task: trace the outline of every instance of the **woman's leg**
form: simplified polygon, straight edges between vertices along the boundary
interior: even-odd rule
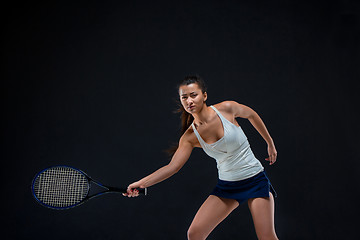
[[[272,194],[270,191],[270,197],[262,198],[253,198],[248,200],[248,205],[251,212],[256,232],[258,239],[263,240],[274,240],[278,239],[275,232],[274,221],[274,199]]]
[[[210,195],[207,199],[202,205],[195,216],[188,231],[188,240],[202,240],[206,238],[218,224],[226,218],[239,204],[236,200],[230,199],[226,199],[222,198],[212,195]]]

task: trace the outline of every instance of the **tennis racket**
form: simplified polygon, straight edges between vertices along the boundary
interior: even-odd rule
[[[37,173],[32,183],[32,193],[38,203],[46,207],[59,210],[64,209],[68,209],[79,205],[90,199],[103,194],[113,192],[122,193],[126,193],[127,188],[119,188],[106,186],[94,180],[81,170],[67,166],[54,166],[45,169]],[[147,195],[147,188],[139,188],[138,190],[140,194]]]

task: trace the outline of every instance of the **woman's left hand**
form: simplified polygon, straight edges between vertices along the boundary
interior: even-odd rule
[[[277,152],[275,147],[274,144],[270,144],[272,145],[268,145],[268,151],[269,157],[267,158],[265,158],[265,160],[270,162],[269,164],[271,165],[275,163],[276,161],[277,156]]]

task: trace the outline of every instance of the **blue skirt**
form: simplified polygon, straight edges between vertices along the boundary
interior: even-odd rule
[[[217,184],[213,191],[212,191],[210,195],[214,195],[219,197],[233,199],[237,200],[240,204],[245,201],[251,198],[268,197],[270,196],[269,192],[271,192],[275,198],[277,196],[276,192],[270,182],[270,181],[266,175],[265,171],[263,171],[252,177],[243,180],[237,181],[225,181],[219,179]]]

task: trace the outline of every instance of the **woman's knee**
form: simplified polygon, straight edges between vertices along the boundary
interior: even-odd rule
[[[202,240],[206,239],[206,237],[202,230],[200,229],[202,228],[192,225],[191,225],[188,230],[187,233],[188,240]]]
[[[278,239],[275,232],[270,232],[272,233],[268,233],[258,234],[258,239],[261,240],[278,240]]]

